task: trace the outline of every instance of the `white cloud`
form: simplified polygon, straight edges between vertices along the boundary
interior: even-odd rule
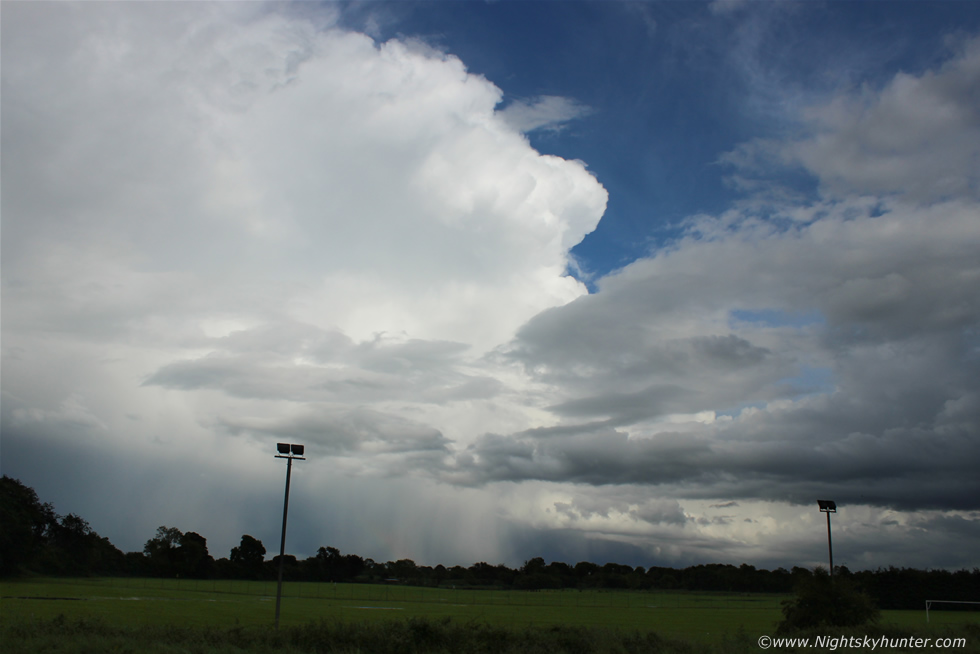
[[[375,479],[378,494],[390,493],[392,474],[411,474],[438,464],[452,443],[481,427],[525,424],[527,411],[518,401],[494,407],[505,386],[478,357],[508,338],[532,315],[585,294],[585,287],[566,274],[569,249],[595,227],[605,208],[606,192],[581,163],[539,154],[495,110],[503,94],[490,81],[469,73],[458,59],[409,40],[377,44],[370,37],[257,4],[26,4],[4,8],[4,241],[4,451],[20,438],[60,442],[66,424],[87,437],[79,441],[128,456],[175,464],[152,474],[186,478],[173,456],[233,447],[239,476],[264,476],[266,445],[285,435],[307,440],[314,455],[336,456],[345,471]]]
[[[511,127],[521,132],[528,132],[540,129],[555,131],[560,130],[567,122],[590,114],[591,110],[573,99],[557,96],[542,96],[529,100],[514,100],[497,114]]]
[[[584,287],[565,275],[568,249],[594,228],[605,207],[605,192],[581,164],[540,155],[493,113],[501,92],[483,78],[469,75],[457,59],[395,41],[377,46],[366,36],[334,30],[319,32],[303,20],[259,12],[237,27],[239,8],[187,7],[158,27],[155,13],[131,7],[81,9],[81,19],[103,14],[105,26],[87,25],[84,38],[64,26],[80,10],[23,8],[24,21],[41,14],[69,36],[56,52],[16,39],[7,49],[7,154],[23,162],[9,173],[12,191],[4,197],[9,234],[21,246],[6,268],[16,278],[46,278],[63,293],[70,280],[90,278],[68,301],[95,290],[135,321],[168,312],[152,287],[174,288],[167,275],[181,274],[198,289],[171,307],[181,321],[212,303],[225,319],[251,323],[284,313],[324,327],[338,327],[359,341],[379,332],[468,341],[484,349],[498,343],[535,312],[584,294]],[[107,278],[127,281],[142,308],[112,290]]]

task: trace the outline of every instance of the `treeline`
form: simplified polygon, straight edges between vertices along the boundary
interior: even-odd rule
[[[138,576],[271,580],[277,578],[279,556],[269,559],[262,541],[245,534],[227,557],[216,559],[209,552],[205,536],[161,525],[140,552],[123,553],[93,530],[85,520],[72,514],[59,517],[49,503],[41,503],[34,490],[5,475],[0,483],[0,574],[7,576],[26,573],[59,575]],[[705,564],[682,569],[579,562],[574,565],[535,557],[516,569],[479,562],[468,567],[422,566],[409,559],[381,563],[355,554],[343,554],[334,547],[321,547],[314,556],[301,560],[286,554],[283,563],[285,580],[362,583],[392,583],[438,587],[498,588],[524,590],[571,589],[619,589],[789,593],[814,574],[807,568],[765,570],[749,565]],[[958,571],[881,568],[877,570],[852,572],[843,566],[835,568],[835,575],[849,578],[865,589],[882,609],[922,609],[926,600],[980,600],[980,569]]]

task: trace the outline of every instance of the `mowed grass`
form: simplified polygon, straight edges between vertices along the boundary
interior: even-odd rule
[[[695,642],[715,642],[740,631],[749,635],[772,634],[781,616],[781,602],[786,596],[763,594],[701,593],[678,591],[515,591],[433,588],[387,585],[288,582],[283,585],[281,625],[302,625],[320,621],[343,623],[374,623],[398,619],[418,618],[511,627],[545,627],[556,625],[648,632]],[[180,625],[186,627],[251,627],[274,623],[276,583],[272,582],[107,578],[11,580],[0,583],[0,627],[48,620],[60,615],[72,618],[95,618],[117,627]],[[884,611],[881,624],[937,630],[948,624],[980,623],[980,613],[932,611],[927,628],[924,611]]]
[[[347,622],[370,622],[418,617],[514,627],[564,625],[646,631],[696,640],[713,640],[742,628],[749,633],[770,633],[779,618],[781,596],[713,593],[601,591],[515,591],[432,588],[386,585],[289,582],[283,585],[281,625],[298,625],[320,620]],[[5,627],[18,621],[51,619],[56,616],[99,618],[117,626],[169,625],[222,627],[264,625],[274,622],[276,583],[268,582],[101,578],[97,579],[48,579],[0,582],[0,626]]]

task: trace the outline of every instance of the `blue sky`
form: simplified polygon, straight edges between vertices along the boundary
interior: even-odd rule
[[[282,473],[275,442],[304,443],[309,457],[294,470],[289,547],[300,557],[327,545],[382,561],[409,557],[423,564],[520,563],[530,558],[681,566],[711,562],[783,567],[820,565],[825,553],[817,497],[838,501],[834,560],[849,566],[976,567],[980,550],[980,305],[976,291],[980,273],[980,5],[967,2],[556,2],[381,3],[4,3],[2,30],[2,471],[33,487],[61,513],[75,512],[125,551],[139,550],[161,524],[205,535],[212,555],[223,556],[247,533],[272,544],[278,536]]]
[[[846,88],[881,87],[898,71],[919,72],[943,60],[946,39],[958,33],[976,33],[980,12],[962,2],[923,2],[735,3],[727,11],[701,2],[502,2],[367,3],[352,6],[344,21],[354,29],[369,30],[376,38],[415,37],[461,58],[471,72],[486,76],[504,91],[504,104],[546,95],[570,98],[583,107],[585,116],[554,129],[534,130],[527,135],[537,151],[584,161],[611,195],[600,225],[571,251],[584,269],[593,275],[603,275],[649,252],[676,235],[676,225],[691,214],[721,212],[739,197],[724,181],[729,172],[718,157],[744,141],[764,135],[781,136],[799,131],[798,107]],[[789,177],[797,190],[813,194],[816,185],[812,177],[800,174]]]

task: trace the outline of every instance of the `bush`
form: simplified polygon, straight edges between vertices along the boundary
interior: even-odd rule
[[[877,622],[880,612],[870,597],[847,578],[831,578],[825,570],[818,568],[813,575],[802,579],[795,590],[795,597],[791,600],[784,601],[782,610],[784,617],[778,626],[777,633],[782,633],[819,627],[842,627],[857,626]]]

